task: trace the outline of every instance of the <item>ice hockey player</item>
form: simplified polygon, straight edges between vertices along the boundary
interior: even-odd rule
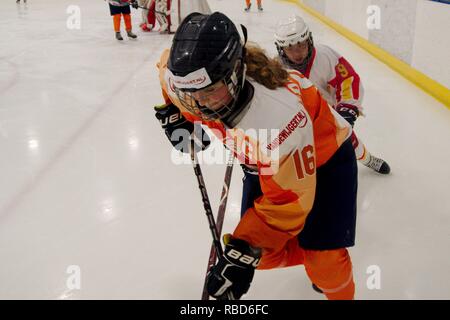
[[[150,32],[155,26],[156,17],[155,16],[155,0],[138,0],[139,7],[142,9],[142,22],[140,25],[141,30],[145,32]]]
[[[171,33],[171,16],[170,12],[171,8],[171,0],[156,0],[156,4],[155,8],[156,18],[157,19],[159,24],[160,24],[160,28],[159,32],[162,33]]]
[[[357,164],[350,138],[352,130],[350,124],[337,114],[320,95],[312,83],[298,71],[285,69],[277,59],[270,59],[258,46],[246,44],[246,32],[243,26],[241,36],[235,24],[224,14],[217,12],[210,15],[194,13],[185,18],[175,34],[170,52],[164,51],[159,63],[161,85],[167,104],[156,108],[156,115],[171,143],[177,148],[180,133],[192,130],[192,122],[199,121],[212,129],[214,133],[261,182],[261,190],[253,190],[254,195],[232,235],[224,236],[224,253],[208,275],[207,288],[210,295],[219,299],[231,296],[238,299],[249,290],[255,269],[273,269],[303,264],[310,279],[329,299],[353,299],[355,288],[350,257],[346,248],[354,245],[356,220]],[[280,131],[273,134],[254,134],[268,129]]]
[[[249,12],[251,7],[251,0],[246,0],[246,8],[244,10],[247,12]],[[259,10],[261,12],[263,11],[262,2],[262,0],[257,0],[258,11]]]
[[[111,15],[113,19],[115,34],[117,40],[123,40],[120,30],[121,26],[121,16],[123,16],[125,24],[127,34],[129,38],[136,39],[137,35],[132,32],[132,27],[130,11],[130,4],[135,8],[139,7],[136,0],[108,0]]]
[[[292,15],[287,19],[281,20],[278,24],[275,35],[275,44],[281,61],[288,68],[298,70],[313,82],[318,88],[323,96],[333,108],[353,126],[358,116],[362,114],[363,88],[359,75],[347,60],[328,46],[320,44],[314,45],[312,34],[308,26],[300,16]],[[352,143],[358,160],[366,166],[381,174],[390,174],[390,168],[387,162],[371,154],[353,131],[352,136]]]

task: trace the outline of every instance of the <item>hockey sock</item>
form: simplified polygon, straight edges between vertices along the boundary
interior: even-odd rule
[[[348,252],[344,247],[340,249],[328,250],[305,250],[305,270],[312,283],[316,285],[326,296],[330,300],[349,300],[354,299],[355,288],[353,279],[351,259]]]
[[[130,31],[132,30],[131,17],[129,14],[125,14],[124,15],[123,14],[125,23],[126,29],[126,31]]]
[[[115,32],[120,32],[121,16],[120,14],[115,14],[117,15],[113,15],[113,19],[114,27]]]
[[[156,12],[156,18],[158,22],[162,28],[167,26],[168,24],[166,16],[164,13]]]
[[[368,157],[369,159],[371,158],[367,156],[369,155],[366,148],[362,142],[356,135],[353,130],[351,137],[352,146],[353,146],[357,160],[362,161],[362,162],[367,161]]]
[[[167,10],[166,15],[168,27],[168,30],[170,30],[171,24],[171,17],[170,13],[171,9],[171,0],[167,0]]]

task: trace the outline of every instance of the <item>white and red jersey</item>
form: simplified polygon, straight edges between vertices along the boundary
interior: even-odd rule
[[[314,47],[311,60],[308,65],[304,75],[313,82],[330,105],[335,106],[340,103],[355,105],[362,114],[362,103],[364,91],[359,75],[348,61],[338,53],[326,45],[319,44]]]

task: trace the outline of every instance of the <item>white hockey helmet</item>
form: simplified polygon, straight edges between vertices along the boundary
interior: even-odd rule
[[[305,22],[300,16],[296,15],[291,15],[288,19],[283,21],[279,21],[276,31],[274,36],[277,47],[282,48],[297,44],[305,41],[311,39],[311,33],[308,26]]]

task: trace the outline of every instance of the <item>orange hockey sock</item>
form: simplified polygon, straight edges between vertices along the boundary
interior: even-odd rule
[[[125,14],[123,15],[124,19],[126,28],[126,31],[130,31],[132,30],[131,17],[129,14]]]
[[[113,19],[114,27],[115,32],[120,32],[121,16],[120,14],[115,14],[117,15],[113,15]]]
[[[352,264],[347,249],[343,248],[342,249],[330,250],[325,250],[321,251],[317,250],[305,250],[305,269],[310,279],[316,286],[320,288],[329,300],[350,300],[354,299],[355,288],[352,271]]]

